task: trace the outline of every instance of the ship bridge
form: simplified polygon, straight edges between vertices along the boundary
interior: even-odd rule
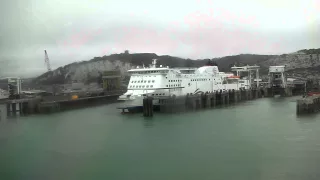
[[[198,68],[195,72],[195,74],[215,74],[219,73],[218,67],[216,66],[206,66]]]

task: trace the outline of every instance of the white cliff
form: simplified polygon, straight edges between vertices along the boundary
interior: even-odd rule
[[[86,82],[91,78],[97,78],[99,75],[99,73],[103,73],[105,71],[115,70],[119,70],[124,77],[127,73],[127,69],[128,70],[133,66],[129,63],[118,60],[101,60],[99,61],[90,61],[86,62],[74,63],[68,65],[64,67],[59,68],[55,70],[50,73],[47,73],[38,77],[37,80],[38,82],[53,81],[63,81],[64,83],[74,81],[82,82]]]

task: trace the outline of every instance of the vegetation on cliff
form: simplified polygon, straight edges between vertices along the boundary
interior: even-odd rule
[[[162,55],[160,56],[154,53],[136,53],[132,54],[127,51],[123,52],[125,53],[107,55],[100,57],[95,57],[88,61],[75,62],[59,68],[51,72],[48,72],[37,77],[34,82],[42,84],[60,84],[67,83],[67,81],[70,81],[70,76],[74,76],[74,72],[78,67],[82,66],[87,66],[90,70],[89,66],[96,64],[108,62],[109,64],[117,61],[132,66],[147,66],[152,63],[152,59],[158,59],[158,64],[171,67],[199,67],[205,65],[210,59],[196,59],[198,60],[187,59],[166,55]],[[236,65],[236,66],[253,65],[260,65],[262,74],[268,72],[268,66],[276,64],[281,64],[290,62],[294,63],[294,67],[300,67],[298,63],[305,65],[311,57],[312,62],[310,65],[310,67],[316,66],[312,54],[320,54],[320,49],[305,49],[297,52],[301,53],[305,53],[306,55],[300,59],[298,57],[294,56],[292,60],[288,59],[289,55],[265,55],[247,54],[243,54],[218,58],[211,59],[213,61],[219,66],[219,70],[226,72],[230,71],[230,67]],[[91,70],[83,71],[85,78],[84,82],[89,82],[96,81],[100,72],[105,69],[98,68],[92,69],[91,66]],[[113,65],[109,68],[118,69],[127,70],[123,69],[122,65],[118,63],[117,65]],[[92,71],[97,71],[93,73]]]
[[[300,53],[311,54],[320,54],[320,48],[316,49],[305,49],[297,51]]]

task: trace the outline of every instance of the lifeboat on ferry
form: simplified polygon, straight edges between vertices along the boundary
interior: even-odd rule
[[[320,95],[320,92],[309,92],[307,95],[307,96]]]
[[[233,79],[240,79],[240,76],[235,76],[231,75],[233,76],[228,76],[228,78]]]

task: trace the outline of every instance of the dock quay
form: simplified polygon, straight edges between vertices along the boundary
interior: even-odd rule
[[[28,98],[12,99],[7,98],[0,100],[0,120],[9,117],[21,116],[25,115],[36,114],[59,112],[67,110],[87,107],[99,105],[109,103],[116,102],[119,95],[123,94],[123,91],[118,91],[110,93],[103,94],[99,94],[95,96],[79,96],[75,95],[61,96],[49,96]]]
[[[162,113],[178,113],[185,112],[194,111],[202,109],[209,109],[221,107],[225,107],[229,105],[265,97],[273,97],[274,94],[268,94],[268,89],[266,88],[250,89],[233,90],[223,91],[209,92],[198,94],[188,94],[185,96],[168,96],[164,97],[154,96],[145,97],[143,101],[143,106],[141,110],[143,112],[143,116],[148,117],[153,116],[155,111]],[[282,96],[292,96],[292,93],[288,92],[292,89],[286,89],[285,92]],[[135,107],[121,107],[120,109],[124,110],[125,109],[131,110]],[[158,102],[155,105],[154,102]]]
[[[308,114],[315,113],[320,111],[320,95],[315,95],[311,96],[307,96],[297,100],[297,104],[296,111],[297,115]]]

